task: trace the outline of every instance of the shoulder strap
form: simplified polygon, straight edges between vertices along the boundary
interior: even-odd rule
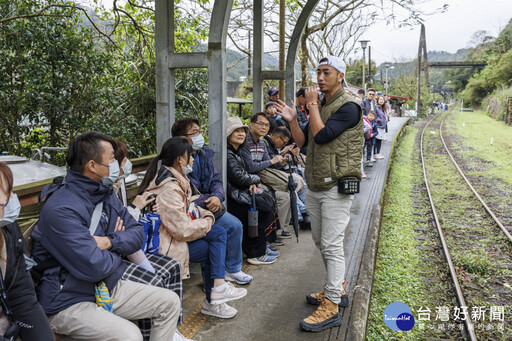
[[[100,220],[103,207],[103,202],[99,202],[95,207],[92,216],[89,228],[91,235],[94,235]]]

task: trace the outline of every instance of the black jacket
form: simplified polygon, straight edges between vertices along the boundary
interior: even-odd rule
[[[35,290],[30,274],[27,270],[23,254],[26,250],[26,243],[24,238],[17,223],[16,222],[1,228],[4,237],[7,254],[7,265],[4,280],[7,292],[8,303],[13,315],[13,319],[34,327],[32,328],[21,328],[20,335],[22,340],[39,340],[43,341],[55,339],[46,316],[36,297]]]
[[[251,205],[251,198],[248,191],[249,186],[253,184],[257,184],[261,182],[260,178],[255,174],[249,174],[245,169],[243,160],[239,153],[241,149],[235,150],[232,145],[228,142],[227,167],[227,181],[228,179],[227,187],[228,197],[240,204],[244,204]]]

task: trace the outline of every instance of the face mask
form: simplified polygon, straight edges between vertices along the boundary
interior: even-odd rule
[[[182,166],[181,165],[182,172],[186,175],[192,172],[193,170],[192,166],[188,165],[188,162],[186,167]]]
[[[127,159],[125,164],[122,168],[124,173],[124,176],[128,176],[132,171],[132,163]]]
[[[107,177],[101,178],[102,183],[107,186],[110,186],[118,179],[120,171],[119,164],[117,160],[114,160],[113,162],[109,164],[109,176]]]
[[[21,207],[20,203],[16,194],[14,194],[10,200],[8,202],[4,209],[4,215],[2,219],[0,221],[0,227],[2,227],[12,223],[15,222],[19,215]]]
[[[200,135],[193,137],[192,138],[192,143],[193,141],[192,148],[195,150],[200,150],[204,145],[204,139],[202,135],[200,133]]]

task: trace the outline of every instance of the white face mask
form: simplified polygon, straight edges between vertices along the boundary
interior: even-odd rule
[[[118,179],[120,172],[119,164],[117,160],[114,160],[113,162],[109,164],[109,175],[110,176],[101,178],[101,182],[106,186],[110,186]]]
[[[192,172],[193,170],[192,166],[190,166],[187,162],[187,165],[185,166],[181,166],[182,172],[186,175]]]
[[[204,137],[201,135],[203,134],[200,134],[192,138],[192,143],[193,141],[192,148],[195,150],[200,150],[204,145]]]
[[[20,211],[21,207],[20,203],[16,194],[14,194],[8,202],[4,209],[4,215],[2,219],[0,219],[0,227],[2,227],[10,224],[16,221],[16,220],[19,216]]]
[[[126,163],[125,164],[122,168],[124,173],[124,176],[128,176],[132,171],[132,162],[131,164],[130,160],[126,159]]]

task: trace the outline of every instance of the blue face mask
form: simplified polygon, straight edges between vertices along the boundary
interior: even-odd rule
[[[192,146],[193,150],[200,150],[204,145],[204,138],[200,133],[200,135],[192,137],[192,142],[193,142]]]
[[[124,173],[124,176],[128,176],[132,171],[132,162],[131,164],[130,160],[126,159],[126,163],[125,164],[122,168]]]
[[[114,160],[113,162],[109,164],[109,175],[110,176],[101,178],[101,181],[104,185],[109,186],[113,185],[114,182],[118,179],[120,172],[119,164],[117,160]]]
[[[21,207],[20,203],[16,194],[14,194],[8,202],[4,209],[4,214],[2,219],[0,219],[0,227],[2,227],[10,224],[16,221],[16,220],[19,216],[20,211]]]

